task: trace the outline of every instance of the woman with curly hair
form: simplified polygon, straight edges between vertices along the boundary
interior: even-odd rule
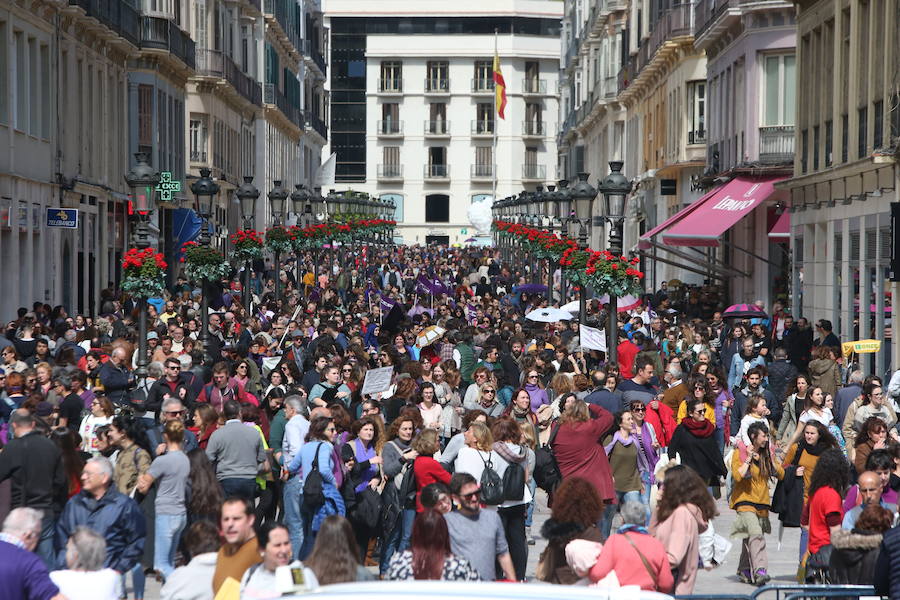
[[[577,538],[600,543],[603,537],[597,526],[604,509],[604,504],[597,491],[595,486],[582,477],[572,477],[564,480],[554,493],[551,517],[546,520],[541,530],[541,535],[549,541],[540,558],[536,574],[537,579],[548,583],[563,584],[574,584],[580,578],[568,564],[566,560],[565,549],[568,543]]]
[[[359,551],[356,543],[353,527],[347,519],[339,515],[330,515],[324,519],[317,535],[314,547],[304,562],[305,566],[313,571],[320,586],[324,585],[372,580],[373,576],[359,563]]]
[[[865,466],[868,459],[873,450],[887,448],[888,439],[888,426],[882,419],[876,416],[873,416],[868,418],[863,422],[855,441],[855,451],[853,455],[853,463],[857,473],[861,473],[866,470]]]
[[[828,569],[831,552],[831,536],[841,529],[842,517],[842,499],[847,489],[850,478],[850,468],[846,458],[838,448],[833,447],[823,451],[813,472],[809,492],[809,500],[800,523],[808,532],[807,582],[822,582],[822,573]]]
[[[674,595],[692,594],[694,588],[698,567],[699,545],[699,535],[707,529],[708,525],[717,514],[715,503],[706,486],[706,482],[691,468],[681,465],[676,465],[667,469],[660,484],[660,493],[655,511],[652,516],[649,530],[651,534],[662,542],[666,549],[675,580]]]

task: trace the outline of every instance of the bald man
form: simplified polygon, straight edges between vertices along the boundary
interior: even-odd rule
[[[883,485],[882,480],[876,472],[872,471],[865,471],[859,475],[857,482],[860,504],[854,507],[845,513],[842,523],[842,529],[847,530],[852,530],[859,516],[867,505],[874,504],[878,504],[896,514],[897,506],[883,502],[882,497]]]

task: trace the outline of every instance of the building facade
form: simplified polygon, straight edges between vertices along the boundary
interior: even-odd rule
[[[795,141],[794,177],[779,186],[790,193],[792,273],[792,306],[810,319],[830,319],[842,341],[871,338],[883,340],[885,352],[864,357],[870,371],[883,375],[888,365],[900,365],[900,340],[891,334],[889,293],[897,299],[900,287],[890,279],[892,237],[891,204],[900,201],[900,170],[897,163],[900,144],[900,40],[896,24],[900,21],[900,3],[884,0],[798,1],[797,40],[798,105]]]
[[[37,301],[66,305],[71,310],[92,312],[102,288],[115,279],[127,239],[127,191],[122,177],[129,167],[128,103],[129,95],[128,58],[137,52],[142,42],[139,12],[126,4],[97,14],[92,3],[5,2],[0,7],[0,243],[0,259],[8,268],[0,303],[0,314],[13,319],[17,308]],[[79,209],[79,228],[71,229],[48,227],[47,210],[53,208]]]
[[[467,0],[449,5],[428,0],[413,4],[396,0],[374,3],[358,0],[326,0],[325,13],[330,36],[331,62],[330,90],[332,134],[330,150],[336,154],[336,187],[361,191],[396,202],[397,237],[407,243],[463,243],[477,234],[468,217],[469,205],[555,182],[558,99],[555,82],[559,67],[559,31],[562,3],[548,0],[505,0],[488,4]],[[506,86],[507,103],[503,120],[495,115],[492,64],[496,48]]]

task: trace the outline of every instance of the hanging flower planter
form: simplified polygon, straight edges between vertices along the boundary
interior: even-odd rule
[[[264,242],[261,233],[253,230],[240,230],[230,236],[234,249],[231,253],[235,260],[242,263],[262,258],[264,251]]]
[[[165,272],[167,265],[162,255],[151,248],[143,249],[133,248],[127,251],[123,259],[123,276],[121,288],[125,291],[139,297],[151,297],[161,295],[165,288]]]
[[[228,275],[231,270],[231,266],[224,258],[220,252],[209,246],[202,246],[195,242],[188,242],[183,245],[182,250],[184,254],[182,261],[184,265],[184,270],[189,279],[197,281],[216,281]]]
[[[280,225],[267,229],[265,235],[265,247],[272,252],[284,253],[292,250],[295,234],[291,229]]]

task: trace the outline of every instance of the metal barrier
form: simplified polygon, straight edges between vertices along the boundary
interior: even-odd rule
[[[749,594],[697,594],[674,596],[675,599],[692,600],[800,600],[810,598],[833,598],[837,597],[852,598],[858,598],[864,596],[876,596],[873,586],[857,585],[822,585],[800,584],[774,584],[763,586]]]

